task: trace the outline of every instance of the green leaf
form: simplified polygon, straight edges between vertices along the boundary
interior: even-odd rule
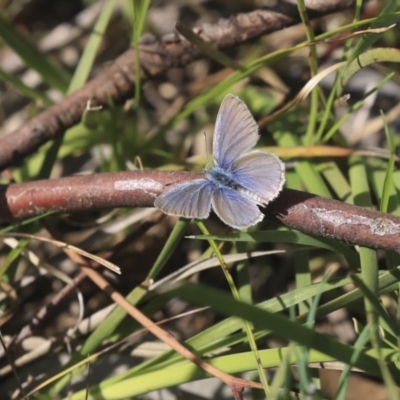
[[[239,232],[233,235],[214,235],[210,236],[213,240],[232,241],[259,242],[280,243],[290,243],[320,248],[324,248],[343,255],[349,262],[351,268],[357,270],[359,263],[359,258],[357,253],[350,248],[336,241],[327,239],[316,238],[294,230],[284,230],[274,231],[246,232]],[[209,237],[202,235],[197,235],[190,238],[202,239],[204,240]]]

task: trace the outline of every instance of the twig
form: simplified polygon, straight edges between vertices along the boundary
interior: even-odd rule
[[[21,219],[53,211],[65,212],[97,210],[121,207],[153,207],[154,200],[165,188],[172,184],[196,178],[202,175],[186,172],[146,171],[107,173],[66,177],[54,180],[42,180],[18,184],[0,185],[0,221],[8,221],[14,218]]]

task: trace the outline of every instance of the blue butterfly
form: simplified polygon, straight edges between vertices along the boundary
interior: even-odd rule
[[[257,150],[245,153],[255,146],[259,138],[257,125],[245,103],[231,93],[223,99],[217,116],[213,144],[214,167],[205,169],[205,178],[182,183],[172,188],[158,197],[155,201],[155,206],[167,214],[189,218],[204,219],[209,216],[211,207],[221,220],[230,227],[237,229],[243,229],[254,225],[262,220],[264,216],[257,206],[264,206],[276,197],[281,190],[285,181],[284,174],[284,165],[276,155]]]

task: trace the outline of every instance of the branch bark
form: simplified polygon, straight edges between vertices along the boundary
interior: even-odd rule
[[[153,207],[155,198],[173,185],[194,179],[203,178],[203,174],[184,172],[158,171],[133,171],[68,177],[55,180],[44,180],[0,187],[0,221],[6,222],[18,218],[27,218],[50,211],[63,212],[83,211],[119,207]],[[284,189],[277,198],[263,210],[268,218],[273,219],[290,228],[318,237],[330,238],[349,244],[394,251],[400,253],[400,218],[392,215],[303,192],[289,189]]]
[[[0,138],[0,171],[20,161],[26,156],[37,150],[40,146],[64,133],[65,130],[80,122],[83,113],[89,101],[94,106],[108,106],[110,99],[115,103],[119,103],[132,96],[135,81],[134,50],[129,49],[112,63],[109,68],[92,80],[88,84],[59,103],[47,109],[10,134]],[[204,24],[192,30],[206,42],[211,43],[219,49],[224,49],[242,44],[247,41],[298,23],[300,19],[295,2],[289,2],[279,1],[274,7],[236,15],[228,19],[222,19],[216,24]],[[201,56],[199,49],[180,35],[172,33],[159,40],[150,35],[142,36],[139,53],[142,80],[150,79],[165,72],[172,67],[185,66]],[[314,18],[349,8],[354,4],[355,0],[305,0],[310,18]]]

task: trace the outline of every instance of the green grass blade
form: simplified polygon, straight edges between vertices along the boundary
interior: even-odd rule
[[[374,63],[381,62],[389,62],[400,63],[400,50],[393,48],[375,48],[369,50],[362,54],[357,57],[357,59],[348,64],[348,65],[343,72],[341,82],[342,86],[344,87],[352,76],[363,68],[364,68]]]
[[[221,292],[216,290],[187,283],[178,288],[177,292],[183,299],[195,302],[212,307],[222,313],[225,314],[234,310],[236,316],[251,321],[256,327],[270,330],[279,336],[306,346],[347,363],[351,361],[353,352],[351,348],[325,335],[316,332],[287,319],[283,316],[266,311],[254,306],[238,302]],[[363,353],[357,361],[357,367],[375,375],[379,375],[377,362],[374,358]]]
[[[349,382],[351,371],[359,355],[363,352],[366,345],[369,340],[371,333],[369,327],[365,327],[359,336],[354,346],[354,352],[352,358],[350,362],[344,366],[343,370],[339,379],[337,391],[333,397],[336,400],[346,400],[346,393]]]
[[[109,0],[103,4],[104,6],[97,20],[92,32],[81,56],[77,67],[68,88],[68,93],[72,93],[82,87],[86,82],[93,67],[93,66],[97,52],[103,39],[104,34],[112,16],[112,14],[116,4],[116,0]]]
[[[167,241],[154,264],[147,276],[146,280],[154,279],[160,272],[172,255],[177,247],[180,241],[183,237],[189,223],[189,220],[181,218],[175,225]]]
[[[19,34],[13,25],[3,18],[0,17],[0,36],[23,60],[27,66],[37,71],[50,86],[59,90],[64,93],[66,92],[70,78],[69,74],[59,65],[56,66],[48,60],[46,56],[36,49],[36,47],[30,43],[23,37]]]
[[[399,2],[397,0],[393,1],[390,1],[385,4],[383,8],[380,12],[379,18],[373,18],[371,23],[370,28],[374,28],[387,27],[398,22],[399,18],[398,13],[400,7]],[[375,33],[364,34],[355,46],[352,53],[348,58],[349,62],[353,62],[354,60],[368,49],[372,47],[373,44],[381,38],[384,33]]]
[[[135,71],[140,71],[140,50],[139,46],[140,38],[143,32],[147,14],[148,9],[150,5],[150,0],[132,0],[133,8],[133,13],[134,21],[133,26],[132,43],[134,47],[135,51]],[[137,110],[140,104],[141,82],[141,77],[139,72],[135,76],[135,104]]]
[[[7,72],[0,68],[0,80],[2,80],[6,83],[13,86],[21,95],[25,96],[41,103],[45,106],[49,106],[53,104],[53,102],[46,94],[39,91],[31,88],[26,85],[18,78],[12,75],[7,73]]]
[[[212,235],[211,238],[215,240],[232,241],[257,242],[282,243],[289,243],[327,249],[339,254],[342,254],[348,261],[351,268],[355,270],[359,267],[359,256],[354,250],[333,240],[317,238],[310,236],[294,230],[282,230],[274,231],[246,232],[240,232],[230,235]],[[191,238],[206,240],[209,237],[202,235],[197,235]]]

